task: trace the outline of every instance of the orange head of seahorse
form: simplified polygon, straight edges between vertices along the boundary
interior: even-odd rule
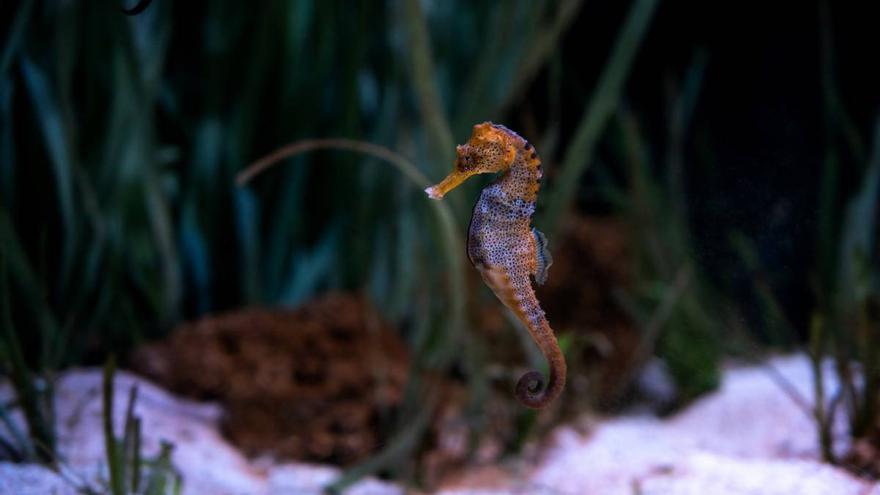
[[[428,196],[433,199],[440,199],[447,193],[461,184],[470,177],[477,174],[502,172],[510,167],[515,160],[517,151],[510,132],[491,123],[485,122],[474,126],[471,137],[467,143],[456,147],[456,158],[453,171],[439,183],[426,189]]]

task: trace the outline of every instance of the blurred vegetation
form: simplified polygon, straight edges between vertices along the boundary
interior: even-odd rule
[[[630,373],[634,373],[656,352],[664,361],[674,382],[679,387],[677,401],[685,402],[717,387],[720,379],[719,362],[723,347],[718,338],[719,330],[724,327],[722,298],[712,290],[708,281],[695,265],[693,241],[687,220],[686,201],[681,173],[682,143],[697,98],[706,61],[704,54],[698,52],[678,94],[671,103],[668,143],[664,169],[669,171],[665,181],[658,180],[653,173],[651,147],[645,143],[636,118],[629,111],[621,110],[616,123],[621,159],[626,165],[626,189],[612,188],[609,194],[616,199],[632,231],[636,283],[632,291],[619,294],[623,306],[642,330],[641,339]]]
[[[830,151],[827,160],[825,197],[819,214],[824,227],[836,231],[832,236],[820,238],[815,283],[818,305],[812,316],[809,340],[809,349],[813,364],[815,395],[818,399],[813,409],[824,458],[832,462],[840,461],[839,450],[835,448],[834,429],[836,416],[842,411],[847,421],[850,436],[855,439],[869,439],[876,443],[880,425],[878,406],[880,399],[880,343],[877,336],[880,329],[880,281],[877,250],[878,217],[877,207],[880,197],[880,121],[874,135],[871,157],[863,171],[864,179],[862,187],[842,199],[840,208],[833,206],[838,201],[831,196],[841,194],[834,181],[838,166],[834,151]],[[831,358],[837,381],[841,386],[837,391],[826,390],[826,358]]]
[[[835,74],[834,37],[828,4],[823,3],[820,9],[822,82],[826,142],[817,219],[817,257],[814,269],[813,287],[817,302],[810,321],[809,347],[815,377],[814,390],[817,400],[813,410],[818,426],[818,434],[825,460],[832,462],[841,461],[833,433],[835,419],[841,409],[847,420],[850,437],[856,440],[869,440],[874,450],[880,446],[880,337],[880,235],[880,121],[878,114],[872,133],[861,134],[844,104]],[[825,358],[831,358],[840,390],[831,391],[825,389]],[[846,175],[854,175],[857,180],[846,180]]]
[[[880,418],[878,408],[880,401],[880,266],[880,238],[880,118],[879,114],[870,133],[858,127],[845,105],[837,79],[832,23],[828,2],[820,2],[818,11],[821,102],[824,145],[821,173],[817,178],[819,192],[814,220],[816,227],[814,256],[810,263],[810,284],[814,298],[807,329],[799,329],[784,312],[780,296],[768,281],[770,270],[762,264],[759,252],[752,241],[737,234],[732,236],[749,271],[756,274],[754,284],[761,302],[760,311],[771,343],[789,347],[802,341],[812,363],[814,401],[808,400],[783,383],[783,388],[815,419],[818,439],[824,461],[846,464],[861,475],[877,476],[880,472],[871,466],[877,459],[858,459],[859,442],[869,442],[871,451],[880,447]],[[850,438],[845,444],[854,446],[851,453],[836,435],[836,422],[841,414],[845,420]],[[828,383],[839,383],[837,387],[828,390]]]
[[[137,387],[133,386],[129,391],[123,426],[123,437],[117,437],[113,430],[113,409],[115,389],[114,381],[116,365],[115,359],[112,355],[104,366],[103,383],[103,425],[108,474],[108,479],[103,487],[99,488],[82,485],[77,489],[85,495],[111,494],[116,495],[140,494],[147,495],[180,495],[182,487],[182,478],[175,470],[171,461],[173,445],[163,440],[159,451],[153,459],[143,459],[141,450],[142,428],[141,418],[135,415],[134,410],[137,399]]]
[[[23,410],[29,428],[2,445],[10,459],[53,461],[52,373],[69,365],[100,363],[111,351],[122,355],[142,341],[164,337],[177,322],[220,310],[255,304],[294,306],[329,289],[364,291],[406,338],[416,363],[406,406],[390,419],[400,431],[373,460],[355,468],[336,488],[369,471],[411,472],[397,461],[417,447],[433,407],[432,389],[421,380],[424,370],[463,377],[471,391],[466,421],[476,431],[484,420],[482,408],[489,390],[485,344],[470,317],[481,300],[463,255],[469,203],[488,178],[475,179],[442,204],[426,201],[421,186],[448,173],[456,143],[465,141],[473,124],[483,120],[516,121],[541,153],[549,171],[536,224],[552,239],[573,209],[587,210],[585,193],[625,219],[633,233],[634,288],[618,297],[644,338],[629,374],[655,354],[664,359],[684,401],[713,388],[719,381],[718,361],[728,345],[719,338],[741,316],[714,274],[701,264],[688,183],[685,162],[695,157],[687,145],[711,53],[697,48],[669,96],[660,134],[635,109],[619,104],[658,7],[658,0],[633,0],[614,32],[596,80],[586,87],[566,69],[580,61],[562,51],[563,40],[586,5],[579,0],[486,2],[397,0],[382,2],[154,2],[138,17],[123,16],[118,2],[24,2],[4,9],[0,66],[0,299],[3,305],[0,359],[19,400],[0,406],[0,419],[12,432],[11,410]],[[877,223],[878,152],[865,153],[859,129],[843,112],[829,61],[823,72],[829,136],[818,219],[814,327],[809,343],[814,357],[835,356],[837,371],[850,385],[829,411],[818,407],[816,417],[826,430],[837,403],[848,406],[854,435],[868,431],[876,414],[877,352]],[[240,188],[234,178],[249,163],[284,144],[323,138],[345,140],[292,153],[286,166],[274,168]],[[799,334],[768,286],[760,287],[762,332],[784,323],[788,337],[755,339],[790,346]],[[737,252],[755,271],[763,265],[760,251],[745,234],[733,237]],[[860,189],[839,178],[843,162],[858,164]],[[573,88],[583,97],[575,104],[559,99]],[[853,358],[866,373],[864,384],[854,378]],[[108,432],[108,451],[127,448]],[[584,176],[598,176],[599,189],[584,187]],[[538,97],[537,117],[523,102]],[[128,483],[132,477],[115,474],[111,483]],[[700,158],[712,164],[703,142]],[[373,166],[387,160],[397,167]]]

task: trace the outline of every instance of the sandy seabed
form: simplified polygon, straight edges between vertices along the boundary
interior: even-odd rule
[[[559,426],[537,464],[526,467],[522,461],[479,468],[438,492],[447,495],[482,494],[647,495],[880,495],[880,486],[818,461],[818,448],[813,421],[775,384],[766,368],[732,368],[726,371],[722,387],[672,418],[661,419],[646,415],[588,419],[589,427]],[[144,451],[156,453],[163,438],[175,443],[174,462],[185,478],[184,494],[193,495],[317,494],[340,473],[336,468],[319,465],[249,461],[222,437],[218,429],[219,407],[180,399],[131,374],[118,373],[115,418],[122,421],[128,388],[137,382],[140,394],[135,412],[143,419]],[[70,477],[94,481],[102,476],[104,448],[101,426],[101,370],[70,370],[58,380],[56,400],[59,447]],[[33,495],[75,495],[71,482],[40,466],[0,463],[0,494]],[[810,365],[803,355],[773,359],[768,363],[807,399],[812,399]],[[366,478],[346,492],[353,495],[401,495],[408,491],[391,483]],[[2,387],[0,397],[9,397],[9,387]],[[833,391],[837,385],[829,380],[828,389]]]

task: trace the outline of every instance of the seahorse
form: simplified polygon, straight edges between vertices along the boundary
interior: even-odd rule
[[[554,400],[564,388],[566,376],[566,363],[557,341],[535,294],[530,276],[540,285],[545,282],[552,261],[545,236],[531,225],[542,175],[541,162],[533,146],[515,132],[501,125],[485,122],[474,126],[469,142],[457,146],[453,171],[439,183],[424,190],[428,196],[438,200],[473,175],[487,173],[499,174],[482,192],[474,207],[468,232],[467,249],[468,258],[500,301],[508,307],[527,328],[532,338],[547,359],[549,366],[549,377],[546,382],[539,371],[528,371],[516,383],[515,395],[522,404],[531,408],[542,408]]]

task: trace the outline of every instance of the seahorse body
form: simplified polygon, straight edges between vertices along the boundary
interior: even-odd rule
[[[538,283],[543,283],[552,262],[544,235],[530,226],[542,175],[541,162],[532,146],[515,132],[503,126],[486,122],[475,126],[469,142],[458,146],[454,171],[440,183],[425,190],[429,197],[439,199],[473,175],[483,173],[501,173],[496,179],[483,189],[474,208],[468,235],[467,252],[470,260],[496,295],[526,326],[549,363],[549,377],[545,388],[543,376],[538,371],[530,371],[518,379],[515,395],[524,405],[534,408],[544,407],[558,396],[565,384],[566,364],[554,334],[537,299],[530,280],[532,275]]]

